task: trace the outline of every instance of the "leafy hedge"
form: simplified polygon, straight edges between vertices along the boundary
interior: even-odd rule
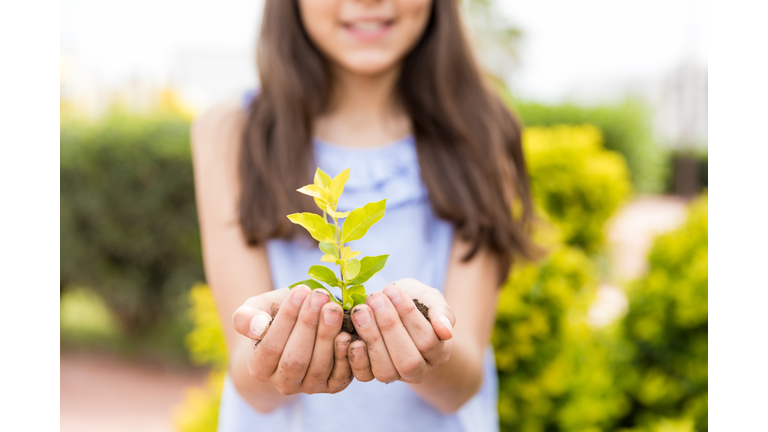
[[[515,101],[514,106],[527,126],[553,126],[559,124],[577,125],[587,123],[597,126],[603,133],[605,148],[621,153],[626,160],[635,189],[642,193],[658,193],[664,191],[670,170],[668,153],[654,140],[649,109],[639,101],[629,99],[621,104],[587,107],[570,104],[550,105],[520,101]]]
[[[76,286],[85,286],[99,294],[127,330],[133,332],[146,331],[164,317],[184,308],[184,295],[193,283],[203,278],[189,139],[189,119],[169,113],[155,113],[139,115],[114,112],[105,118],[93,121],[62,118],[61,130],[60,192],[61,200],[61,290]]]
[[[681,228],[657,238],[649,255],[649,272],[632,285],[629,294],[629,310],[621,325],[622,336],[634,349],[625,384],[632,406],[620,423],[648,427],[667,419],[687,419],[693,421],[696,431],[706,432],[708,427],[708,201],[705,195],[692,205],[687,221]]]
[[[550,220],[558,225],[566,243],[580,248],[588,252],[595,252],[602,243],[605,223],[625,200],[631,189],[628,170],[623,157],[619,153],[603,149],[601,130],[591,125],[586,124],[577,126],[529,127],[524,130],[522,140],[535,200]]]

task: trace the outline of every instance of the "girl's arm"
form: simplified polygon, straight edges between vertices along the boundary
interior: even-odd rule
[[[237,163],[241,133],[244,120],[240,103],[221,104],[199,119],[193,127],[192,134],[197,200],[206,275],[214,294],[224,331],[229,357],[228,372],[239,394],[257,411],[267,413],[292,400],[292,395],[298,393],[335,393],[347,387],[353,379],[347,358],[350,335],[341,331],[342,309],[322,290],[311,291],[305,286],[273,290],[266,251],[263,246],[248,247],[242,236],[237,215],[239,191]]]
[[[282,395],[271,385],[258,382],[250,377],[246,365],[246,353],[253,348],[253,341],[237,333],[230,324],[234,312],[247,298],[270,292],[272,285],[265,247],[247,247],[240,230],[237,209],[239,190],[237,163],[239,144],[244,118],[239,101],[233,100],[216,106],[195,121],[191,132],[196,195],[206,278],[214,294],[225,337],[229,359],[228,372],[238,392],[251,405],[260,412],[268,412],[288,402],[291,398]]]
[[[481,250],[468,264],[460,261],[471,246],[456,238],[451,252],[444,297],[439,291],[413,279],[405,279],[386,286],[381,293],[372,293],[365,304],[353,308],[353,320],[358,333],[365,342],[351,343],[349,357],[353,373],[359,381],[375,379],[385,382],[400,380],[409,384],[413,390],[434,407],[444,413],[454,413],[479,390],[483,379],[483,356],[494,324],[497,293],[498,260],[492,254]],[[430,325],[416,309],[412,300],[416,298],[429,307]]]
[[[445,284],[444,293],[446,301],[452,308],[458,324],[453,330],[453,349],[447,363],[428,374],[420,384],[410,384],[411,388],[426,401],[442,412],[453,413],[479,391],[483,380],[484,353],[489,342],[496,315],[496,304],[498,296],[498,269],[499,263],[495,256],[482,248],[473,259],[465,264],[460,259],[469,251],[471,246],[465,242],[456,239],[453,246]]]

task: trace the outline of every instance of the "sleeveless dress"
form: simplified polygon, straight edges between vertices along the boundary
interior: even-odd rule
[[[414,139],[410,136],[385,146],[370,148],[348,148],[315,139],[313,144],[317,165],[332,177],[351,167],[350,176],[338,204],[338,210],[342,212],[387,198],[385,216],[370,229],[364,238],[351,243],[352,248],[362,252],[361,257],[390,254],[386,266],[365,284],[367,292],[380,291],[388,282],[407,277],[412,277],[432,287],[443,290],[453,232],[451,224],[435,217],[428,200],[427,190],[420,178],[418,161]],[[283,406],[268,414],[259,414],[240,397],[230,379],[226,376],[220,406],[218,432],[271,431],[281,432],[318,431],[338,432],[345,430],[380,432],[433,431],[498,432],[497,395],[497,375],[491,346],[485,351],[483,384],[479,392],[454,414],[444,415],[425,402],[404,383],[397,381],[386,385],[375,380],[364,384],[355,380],[344,390],[336,394],[299,395],[292,403]],[[307,278],[307,270],[311,265],[320,264],[322,253],[313,241],[302,238],[291,242],[273,238],[266,245],[274,287],[281,288]],[[333,288],[335,294],[340,297],[340,289]]]

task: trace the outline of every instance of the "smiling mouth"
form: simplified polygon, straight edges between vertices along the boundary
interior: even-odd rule
[[[348,23],[343,23],[344,29],[356,36],[368,39],[369,38],[375,38],[384,35],[391,29],[395,22],[395,19],[387,20],[363,21]]]

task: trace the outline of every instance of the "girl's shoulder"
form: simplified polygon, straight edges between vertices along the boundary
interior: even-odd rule
[[[238,98],[230,98],[214,105],[205,111],[194,120],[191,127],[191,142],[194,153],[209,156],[225,150],[232,150],[238,146],[243,127],[245,123],[245,114],[242,100]]]

